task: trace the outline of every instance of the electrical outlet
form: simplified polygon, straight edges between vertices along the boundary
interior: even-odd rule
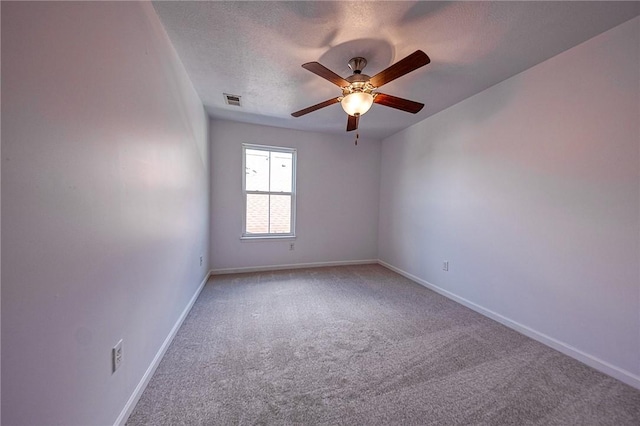
[[[201,267],[203,264],[203,257],[202,254],[199,258],[199,263]]]
[[[292,251],[296,250],[295,249],[295,243],[291,242],[290,242],[289,246],[289,250]]]
[[[121,339],[112,349],[112,373],[114,373],[120,366],[123,360],[123,340]]]
[[[444,261],[442,265],[443,272],[444,271],[448,271],[449,269],[449,263],[448,261]]]

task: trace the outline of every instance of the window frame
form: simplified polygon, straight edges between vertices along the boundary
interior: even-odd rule
[[[296,201],[297,197],[296,190],[297,166],[297,149],[288,147],[272,146],[247,143],[242,143],[242,196],[243,200],[241,240],[271,240],[296,239],[295,231],[296,217]],[[246,153],[247,149],[254,150],[266,151],[270,153],[279,152],[292,154],[292,172],[291,192],[284,192],[268,191],[247,191],[246,186]],[[287,195],[291,196],[290,229],[290,233],[265,233],[261,234],[251,233],[247,233],[247,194]]]

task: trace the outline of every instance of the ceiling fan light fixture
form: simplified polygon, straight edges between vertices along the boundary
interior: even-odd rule
[[[423,51],[418,50],[408,56],[383,70],[372,77],[362,73],[367,61],[362,57],[356,57],[351,59],[348,64],[353,72],[351,76],[344,78],[317,62],[309,62],[302,65],[303,68],[321,77],[339,87],[342,91],[342,96],[334,97],[323,102],[292,113],[292,117],[300,117],[309,113],[334,104],[340,102],[343,109],[348,115],[346,132],[358,130],[359,117],[367,112],[374,102],[384,106],[415,114],[423,108],[424,104],[377,92],[378,88],[429,63],[430,59]]]
[[[351,116],[362,115],[366,113],[370,109],[372,105],[374,100],[374,96],[372,94],[364,92],[355,92],[345,95],[341,101],[341,105],[345,112]]]

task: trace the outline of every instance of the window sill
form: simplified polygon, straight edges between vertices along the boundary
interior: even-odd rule
[[[270,241],[276,241],[291,240],[295,240],[297,236],[293,235],[278,236],[272,235],[266,236],[241,236],[240,239],[243,242],[247,242]]]

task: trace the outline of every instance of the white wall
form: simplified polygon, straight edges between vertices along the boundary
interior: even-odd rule
[[[173,326],[207,272],[207,265],[199,266],[200,253],[208,258],[208,119],[150,4],[127,2],[48,3],[2,2],[2,424],[76,425],[113,424]],[[124,338],[124,361],[117,373],[111,374],[111,346]]]
[[[211,165],[212,169],[211,206],[211,266],[216,270],[313,263],[377,259],[377,240],[380,152],[380,141],[361,139],[358,146],[354,146],[354,134],[330,135],[219,120],[211,120]],[[289,251],[289,241],[241,241],[243,200],[241,166],[241,143],[249,143],[297,148],[297,218],[295,250]]]
[[[379,259],[426,282],[523,326],[560,348],[640,388],[640,230],[639,171],[640,63],[639,58],[640,18],[636,18],[495,86],[389,138],[382,142],[379,248]],[[450,261],[450,272],[442,272],[442,261]]]

